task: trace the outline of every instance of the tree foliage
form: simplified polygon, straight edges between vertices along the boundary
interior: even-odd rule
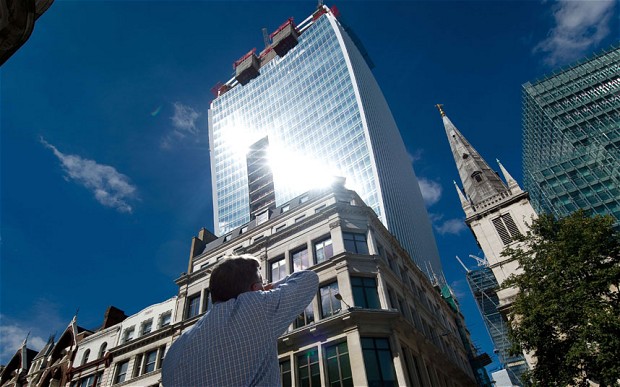
[[[520,236],[516,247],[507,248],[501,255],[519,260],[523,273],[511,276],[502,287],[516,286],[520,290],[509,312],[516,322],[511,329],[512,341],[536,357],[538,363],[528,375],[530,384],[544,386],[588,385],[588,380],[604,385],[617,385],[620,378],[620,295],[618,289],[620,278],[620,234],[613,228],[614,220],[611,216],[588,217],[582,210],[559,220],[550,215],[543,215],[534,221],[526,235]]]

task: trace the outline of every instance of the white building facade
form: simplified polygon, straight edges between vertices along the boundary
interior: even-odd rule
[[[442,298],[440,293],[409,258],[404,250],[357,194],[341,187],[333,190],[316,191],[301,195],[274,209],[269,220],[261,224],[256,220],[231,231],[231,237],[223,236],[213,241],[201,243],[201,237],[195,239],[188,272],[177,280],[180,290],[175,337],[190,328],[209,307],[209,269],[220,260],[231,254],[249,253],[261,259],[264,280],[272,282],[299,269],[311,269],[319,275],[319,290],[314,300],[278,340],[282,386],[324,385],[361,386],[367,385],[450,386],[476,385],[470,362],[473,352],[463,344],[463,338],[469,340],[462,315]]]

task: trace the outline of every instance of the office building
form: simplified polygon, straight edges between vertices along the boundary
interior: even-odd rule
[[[385,226],[400,241],[416,264],[431,278],[433,273],[442,278],[441,263],[428,216],[413,168],[396,124],[385,99],[370,69],[370,61],[359,44],[355,43],[334,12],[325,6],[320,6],[314,14],[296,25],[291,18],[274,32],[261,54],[252,50],[235,62],[235,78],[212,89],[216,96],[209,108],[209,128],[215,223],[215,234],[222,236],[255,218],[264,219],[271,205],[282,206],[295,197],[317,186],[328,184],[333,176],[345,176],[349,188],[355,190],[374,211]],[[267,176],[252,166],[258,154],[270,164],[271,176]]]
[[[523,84],[523,162],[524,188],[529,191],[532,204],[537,211],[551,213],[561,218],[581,208],[592,214],[609,214],[615,217],[617,225],[620,221],[620,77],[620,47],[616,47],[536,82]]]

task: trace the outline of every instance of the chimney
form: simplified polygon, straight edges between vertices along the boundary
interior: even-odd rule
[[[104,329],[119,323],[128,317],[123,311],[113,306],[109,306],[105,312],[103,325],[101,329]]]

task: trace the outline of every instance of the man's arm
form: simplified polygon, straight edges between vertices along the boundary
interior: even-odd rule
[[[303,270],[294,273],[273,284],[271,290],[263,292],[266,304],[266,311],[269,317],[273,319],[275,336],[278,336],[283,333],[296,317],[306,308],[318,291],[318,276],[315,272],[308,270]]]

